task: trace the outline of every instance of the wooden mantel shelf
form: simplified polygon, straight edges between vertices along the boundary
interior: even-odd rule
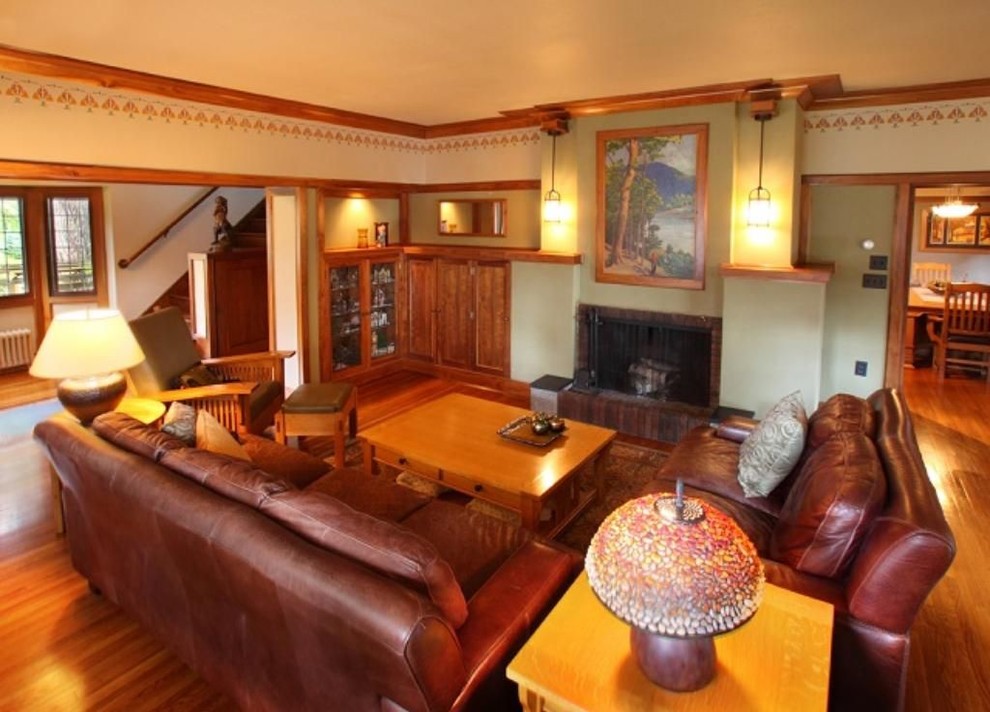
[[[828,283],[835,271],[834,263],[822,263],[820,264],[807,264],[790,267],[779,266],[775,267],[729,264],[721,264],[719,271],[720,275],[724,277],[730,277],[813,283]]]
[[[415,244],[407,245],[360,249],[350,248],[325,250],[325,254],[352,258],[357,256],[372,255],[376,253],[401,252],[408,255],[435,257],[446,257],[470,259],[518,261],[576,265],[582,263],[582,253],[568,253],[516,248],[496,248],[453,245]]]

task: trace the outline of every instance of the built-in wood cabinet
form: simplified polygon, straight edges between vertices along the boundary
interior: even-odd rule
[[[437,303],[436,260],[431,257],[411,257],[406,260],[407,310],[408,317],[405,331],[406,337],[406,355],[411,358],[433,363],[437,356]]]
[[[470,371],[493,376],[508,377],[510,368],[510,263],[504,260],[492,261],[452,258],[410,257],[407,262],[409,276],[407,310],[408,356],[430,362],[442,367]]]
[[[193,334],[205,357],[216,357],[268,351],[269,347],[268,276],[267,255],[265,249],[247,249],[212,253],[190,253],[188,257],[190,296],[190,313]]]
[[[351,377],[399,357],[400,306],[402,291],[400,254],[398,250],[376,250],[368,251],[347,251],[341,254],[325,253],[321,272],[320,297],[320,319],[321,379],[327,381]]]

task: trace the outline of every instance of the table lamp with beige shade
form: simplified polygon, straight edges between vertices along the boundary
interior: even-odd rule
[[[592,590],[611,612],[631,626],[630,641],[634,657],[648,679],[666,689],[685,692],[702,688],[715,676],[716,656],[713,636],[735,629],[753,617],[762,599],[765,580],[764,569],[755,548],[734,520],[698,498],[685,498],[679,481],[677,495],[653,494],[629,501],[608,515],[592,539],[586,557],[586,569]]]
[[[113,410],[123,398],[127,389],[126,377],[121,372],[140,363],[145,357],[123,316],[115,309],[85,309],[56,315],[49,327],[29,369],[30,374],[38,378],[61,379],[57,387],[57,396],[64,408],[84,424],[88,424],[99,414]]]

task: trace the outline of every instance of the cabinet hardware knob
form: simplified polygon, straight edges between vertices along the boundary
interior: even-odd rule
[[[407,458],[403,457],[399,457],[398,459],[398,463],[402,465],[406,465],[408,462]]]
[[[475,492],[479,492],[483,491],[483,485],[479,484],[475,484],[473,488]]]

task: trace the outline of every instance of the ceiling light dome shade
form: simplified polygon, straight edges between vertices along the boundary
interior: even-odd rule
[[[938,217],[942,218],[955,219],[966,217],[975,212],[978,206],[975,204],[961,202],[961,200],[957,199],[952,201],[948,201],[944,203],[935,205],[932,209],[934,214]]]

